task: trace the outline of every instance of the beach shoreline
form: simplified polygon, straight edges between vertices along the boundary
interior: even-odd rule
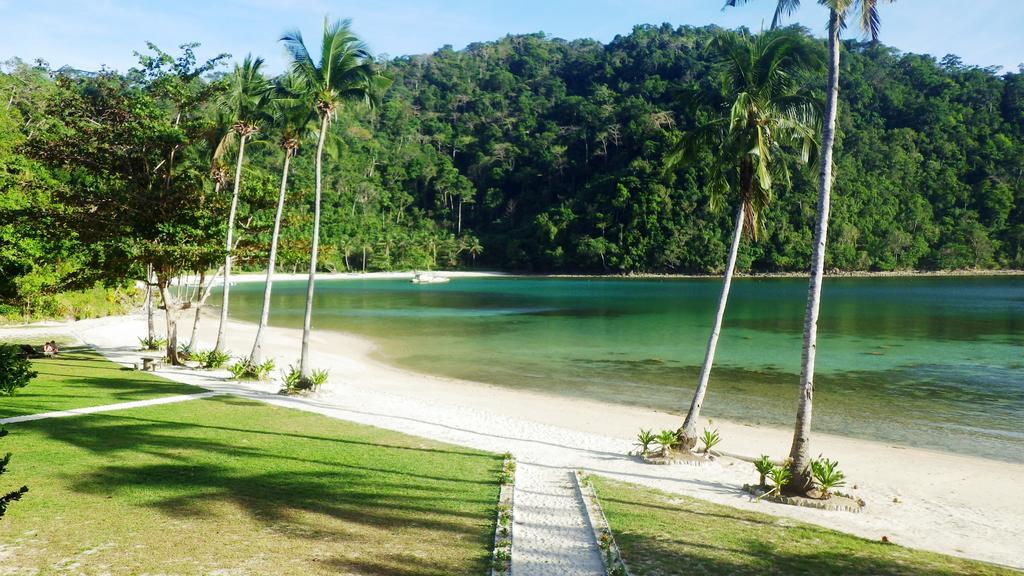
[[[543,430],[546,440],[538,444],[573,447],[599,445],[598,457],[551,453],[552,461],[569,469],[582,468],[613,477],[740,508],[757,510],[814,523],[875,540],[884,536],[897,544],[1024,568],[1024,501],[1012,498],[1024,469],[1022,464],[819,433],[813,435],[813,450],[839,461],[851,484],[845,490],[869,503],[861,514],[830,512],[751,501],[740,494],[742,484],[757,481],[752,467],[744,460],[726,457],[712,468],[642,465],[627,456],[638,428],[676,429],[681,416],[667,412],[417,373],[391,366],[374,357],[374,344],[363,337],[321,329],[312,338],[313,366],[330,370],[330,383],[310,398],[311,403],[354,406],[355,419],[367,413],[394,423],[394,429],[424,435],[419,426],[441,423],[445,429],[474,432],[492,440],[499,431],[507,432],[511,443]],[[0,329],[0,335],[65,332],[101,350],[133,347],[145,328],[145,317],[135,315],[78,322],[61,327]],[[781,460],[788,452],[791,430],[714,419],[709,425],[722,433],[721,452],[751,459],[765,453]],[[270,327],[265,344],[279,367],[286,367],[298,357],[300,330]],[[247,353],[256,324],[231,320],[228,329],[228,348],[240,356]],[[200,329],[201,345],[212,345],[217,325],[212,309]],[[179,331],[192,327],[183,317]],[[479,444],[494,450],[501,445]],[[270,391],[277,385],[264,384]]]

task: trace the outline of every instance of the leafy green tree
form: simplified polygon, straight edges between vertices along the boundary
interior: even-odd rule
[[[20,489],[12,491],[0,496],[0,520],[5,515],[10,504],[21,499],[28,490],[28,486],[22,486]],[[0,475],[6,473],[11,460],[12,454],[8,453],[0,459]],[[7,430],[0,428],[0,439],[8,435]]]
[[[313,226],[310,253],[310,268],[304,319],[300,371],[305,380],[312,374],[309,362],[309,343],[320,231],[322,184],[322,159],[324,144],[331,120],[345,102],[360,102],[371,103],[383,93],[389,83],[385,77],[379,74],[369,50],[352,31],[349,20],[336,21],[331,25],[325,17],[321,49],[318,60],[313,60],[299,31],[287,32],[281,39],[292,58],[292,72],[307,92],[310,101],[314,103],[320,122],[315,165],[315,192]]]
[[[798,150],[802,161],[807,162],[815,148],[815,134],[818,122],[817,103],[800,80],[820,62],[801,37],[789,32],[770,32],[756,36],[723,34],[715,39],[716,48],[722,53],[723,81],[728,98],[720,117],[685,135],[675,155],[669,158],[669,166],[684,162],[693,163],[702,154],[709,150],[713,158],[709,180],[713,202],[719,203],[733,191],[737,205],[732,240],[724,273],[722,290],[699,379],[684,424],[677,432],[681,446],[686,450],[693,449],[699,439],[697,427],[709,380],[741,240],[745,229],[751,238],[757,238],[762,213],[772,199],[774,179],[788,176],[786,165],[787,145]]]

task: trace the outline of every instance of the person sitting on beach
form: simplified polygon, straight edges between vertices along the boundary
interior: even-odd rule
[[[55,341],[49,341],[44,344],[43,349],[43,354],[46,356],[54,356],[58,355],[59,351]]]

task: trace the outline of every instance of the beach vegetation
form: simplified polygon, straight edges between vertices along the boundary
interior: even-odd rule
[[[758,486],[762,488],[767,488],[766,478],[775,466],[773,462],[769,456],[763,454],[753,462],[755,468],[759,475],[759,481]]]
[[[262,347],[264,334],[269,322],[273,281],[273,275],[277,268],[277,257],[281,231],[281,225],[284,214],[289,172],[292,158],[297,152],[304,139],[310,135],[315,115],[309,99],[310,95],[300,84],[297,76],[293,74],[285,74],[276,80],[267,106],[273,127],[280,133],[279,143],[283,153],[283,165],[268,254],[261,315],[249,360],[253,364],[262,363]]]
[[[237,150],[232,195],[227,217],[224,250],[222,297],[219,326],[214,350],[221,351],[225,343],[226,329],[229,307],[233,256],[235,244],[233,239],[243,176],[243,166],[246,142],[259,133],[261,121],[265,118],[267,102],[270,94],[271,85],[261,72],[264,62],[262,58],[247,55],[240,64],[236,64],[232,72],[226,80],[226,88],[215,102],[215,106],[226,115],[226,120],[231,123],[231,131],[227,134],[237,137]]]
[[[154,351],[163,349],[167,344],[167,339],[156,336],[139,337],[140,349],[144,351]]]
[[[717,429],[713,430],[705,428],[701,437],[700,440],[703,445],[700,451],[708,456],[713,455],[713,448],[721,442],[721,438]]]
[[[18,390],[28,385],[38,374],[33,368],[31,361],[22,354],[18,346],[8,344],[0,344],[0,396],[14,396]]]
[[[833,461],[826,458],[819,457],[818,459],[812,460],[810,465],[813,478],[820,491],[820,498],[827,499],[831,497],[831,491],[835,488],[841,487],[845,485],[845,474],[838,469],[838,461]]]
[[[232,358],[230,352],[226,351],[219,351],[215,349],[196,351],[191,358],[194,361],[202,368],[211,369],[218,369],[224,367]]]
[[[291,364],[287,370],[282,372],[282,390],[287,393],[293,393],[307,391],[314,391],[327,382],[329,377],[329,372],[325,369],[311,369],[309,376],[304,376],[299,368]]]
[[[663,430],[656,436],[655,440],[660,447],[662,456],[667,457],[670,455],[671,450],[679,444],[679,440],[674,431],[670,430]]]
[[[379,101],[391,81],[380,73],[368,48],[352,30],[350,20],[341,20],[331,23],[325,16],[321,41],[321,51],[316,60],[310,53],[300,32],[296,30],[285,33],[281,39],[291,58],[291,74],[296,77],[295,86],[305,92],[306,98],[319,120],[318,140],[315,156],[315,175],[312,229],[309,258],[309,270],[299,370],[305,383],[312,383],[313,373],[309,361],[309,343],[311,332],[312,311],[320,241],[323,154],[329,126],[343,106],[364,105],[368,110]]]
[[[657,442],[657,437],[651,429],[641,429],[637,435],[635,444],[634,445],[638,450],[638,454],[641,456],[645,456],[649,454],[651,450],[651,446]]]
[[[772,486],[770,490],[761,495],[758,499],[774,496],[780,496],[790,483],[792,479],[792,474],[787,461],[786,465],[780,466],[774,466],[768,471],[767,476],[772,482]]]
[[[720,58],[718,69],[724,87],[715,117],[681,136],[666,161],[666,170],[673,170],[679,166],[699,164],[710,155],[711,165],[706,166],[712,210],[727,204],[735,204],[735,217],[730,246],[724,269],[722,288],[701,371],[684,423],[677,432],[682,448],[692,450],[698,442],[697,426],[707,389],[742,238],[746,235],[753,241],[765,234],[762,216],[773,199],[778,183],[789,181],[788,164],[794,159],[806,163],[814,158],[819,104],[808,85],[809,73],[821,66],[818,54],[806,39],[791,31],[762,33],[758,35],[722,33],[711,41]]]
[[[811,256],[808,295],[803,331],[803,346],[801,360],[800,394],[794,435],[789,456],[792,476],[790,490],[806,495],[813,486],[810,468],[810,448],[812,417],[813,387],[816,353],[817,328],[825,263],[833,185],[835,181],[833,155],[836,138],[840,85],[841,34],[850,19],[856,20],[862,32],[876,42],[879,36],[881,0],[818,0],[828,11],[828,56],[827,87],[821,139],[820,169],[818,179],[818,195]],[[800,7],[800,0],[778,0],[771,28],[776,30],[784,19]],[[727,0],[726,6],[745,4],[750,0]]]
[[[264,380],[268,379],[275,366],[273,359],[269,359],[260,363],[253,363],[249,358],[239,360],[228,367],[233,379],[240,380]]]

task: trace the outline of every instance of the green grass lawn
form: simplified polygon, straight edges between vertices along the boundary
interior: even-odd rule
[[[87,349],[79,348],[70,351],[62,351],[57,357],[32,360],[33,368],[39,376],[12,397],[0,397],[0,418],[139,400],[181,394],[194,394],[204,392],[201,388],[173,382],[151,374],[122,367]]]
[[[10,435],[0,441],[0,449],[14,453],[8,473],[0,477],[0,492],[27,484],[31,491],[0,520],[0,574],[312,574],[425,575],[483,574],[488,564],[502,457],[289,409],[224,396],[160,406],[7,425]],[[118,378],[135,379],[141,376],[104,365],[86,356],[67,363],[83,362],[74,372],[80,383],[101,387]],[[43,396],[39,380],[23,390]],[[148,376],[127,389],[153,384]]]
[[[599,477],[591,477],[600,501],[626,564],[634,576],[711,575],[862,575],[942,576],[967,575],[1020,575],[1016,571],[864,539],[819,527],[761,513],[749,512]]]

